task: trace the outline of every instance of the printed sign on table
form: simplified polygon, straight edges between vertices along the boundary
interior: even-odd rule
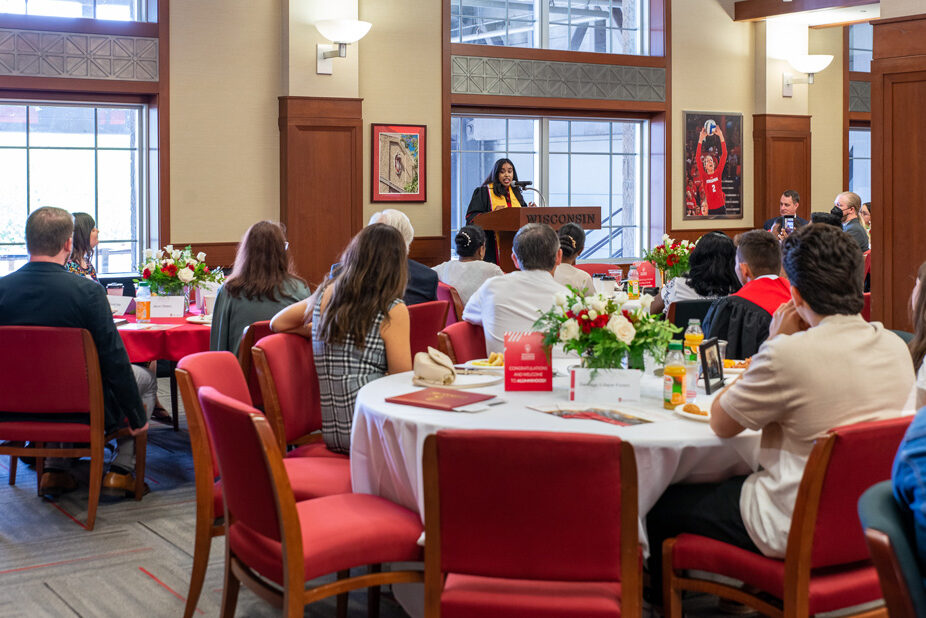
[[[539,332],[529,333],[515,333],[505,333],[505,391],[552,391],[552,366],[551,361],[552,351],[543,345],[544,334]]]
[[[642,374],[639,370],[615,369],[599,369],[575,368],[571,370],[570,383],[570,400],[584,402],[602,402],[609,403],[640,400],[640,385]]]
[[[171,318],[184,316],[184,296],[163,296],[157,295],[151,297],[150,317],[155,318]]]
[[[641,290],[644,288],[656,287],[656,268],[652,263],[644,261],[636,262],[639,279],[639,283]]]

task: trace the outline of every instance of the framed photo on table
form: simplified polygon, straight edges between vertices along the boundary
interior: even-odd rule
[[[371,202],[426,202],[426,125],[371,124],[372,133],[371,190]]]
[[[716,112],[694,112],[684,111],[684,148],[682,166],[684,177],[684,191],[685,207],[683,220],[744,219],[743,206],[743,114]]]
[[[720,353],[718,338],[714,337],[706,340],[701,343],[699,348],[701,360],[701,369],[705,387],[705,392],[709,395],[718,391],[724,386],[723,367],[723,362],[721,358]]]

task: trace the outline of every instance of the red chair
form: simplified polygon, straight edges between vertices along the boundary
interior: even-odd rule
[[[462,319],[464,306],[461,298],[457,290],[453,287],[442,282],[438,282],[437,299],[448,301],[450,308],[447,315],[445,326],[448,326]]]
[[[287,446],[297,446],[295,450],[287,453],[287,457],[300,456],[320,456],[347,459],[347,456],[327,450],[320,434],[322,423],[320,393],[311,340],[296,334],[274,334],[261,340],[253,347],[252,354],[262,390],[265,407],[264,411],[276,433],[280,450],[286,454]],[[350,483],[350,469],[345,465],[346,483]]]
[[[484,331],[482,326],[463,321],[457,323],[447,327],[438,333],[439,349],[450,357],[454,363],[464,363],[470,360],[487,358]]]
[[[225,509],[222,495],[221,482],[217,481],[218,466],[197,395],[198,388],[208,386],[244,404],[250,405],[250,397],[246,380],[234,355],[225,351],[199,353],[186,356],[179,362],[176,373],[187,419],[194,465],[194,477],[197,503],[193,563],[190,586],[184,613],[185,618],[190,618],[195,612],[205,575],[213,537],[222,535],[225,531]],[[343,482],[343,463],[333,459],[333,465],[318,458],[286,459],[285,466],[295,491],[297,500],[306,500],[325,495],[350,492],[349,477],[346,487]]]
[[[105,436],[104,398],[97,349],[89,332],[84,329],[18,326],[1,326],[0,332],[0,409],[8,416],[23,414],[23,420],[0,421],[0,440],[8,441],[0,445],[0,455],[10,455],[9,484],[15,485],[18,456],[35,456],[37,480],[42,479],[45,457],[90,458],[89,490],[86,529],[93,531],[102,482],[104,461],[104,445],[110,440],[129,435],[127,428]],[[140,501],[144,493],[144,481],[147,431],[135,436],[136,460],[134,498]],[[48,442],[75,443],[69,447],[46,446]],[[22,442],[31,441],[34,447],[26,449]],[[86,415],[86,419],[78,419],[77,415]]]
[[[773,559],[719,541],[687,533],[665,542],[663,548],[664,599],[667,618],[681,618],[681,591],[686,590],[705,592],[745,604],[768,616],[801,617],[848,608],[882,599],[882,593],[876,571],[870,560],[856,507],[859,497],[871,485],[890,478],[893,459],[912,416],[881,421],[859,423],[838,428],[816,442],[808,460],[798,492],[784,560]],[[682,573],[691,570],[713,573],[733,578],[762,591],[762,596],[751,594],[740,588]],[[883,606],[853,614],[857,616],[886,616]]]
[[[863,295],[863,308],[861,313],[863,318],[867,321],[871,321],[871,293],[866,291]]]
[[[598,274],[609,274],[609,271],[614,270],[623,270],[622,266],[617,264],[595,263],[576,263],[575,267],[584,271],[591,275]]]
[[[214,444],[222,476],[227,515],[225,579],[222,604],[222,616],[234,615],[240,581],[244,583],[261,597],[283,608],[283,616],[302,617],[305,605],[320,599],[361,588],[373,587],[371,592],[383,584],[422,581],[422,574],[417,571],[398,570],[382,572],[378,566],[383,563],[419,560],[421,551],[417,544],[422,528],[418,514],[379,497],[366,494],[344,494],[296,503],[274,432],[266,419],[253,408],[208,387],[200,388],[199,398]],[[306,582],[330,573],[342,574],[337,581],[306,588]],[[362,565],[370,565],[370,573],[353,577],[343,573]]]
[[[450,305],[449,301],[439,300],[412,305],[408,307],[410,327],[410,343],[412,359],[417,352],[426,352],[428,347],[438,348],[438,339],[437,334],[446,324],[446,318]]]
[[[253,323],[246,328],[238,347],[237,355],[243,374],[247,377],[249,390],[253,404],[256,408],[263,409],[263,402],[260,384],[251,355],[252,348],[256,342],[274,333],[270,328],[270,319]]]
[[[424,449],[424,482],[426,531],[425,564],[425,615],[446,618],[477,616],[536,617],[580,616],[640,616],[642,611],[641,560],[638,536],[636,463],[631,445],[613,436],[516,431],[441,431],[426,438]]]

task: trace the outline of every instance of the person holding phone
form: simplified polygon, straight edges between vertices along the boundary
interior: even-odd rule
[[[809,222],[796,214],[800,204],[800,197],[797,191],[791,190],[785,190],[781,196],[779,205],[780,211],[780,216],[768,219],[762,227],[766,230],[771,231],[773,226],[777,223],[782,226],[784,217],[793,217],[793,224],[795,228],[805,225]],[[788,233],[793,232],[793,228],[787,231]]]

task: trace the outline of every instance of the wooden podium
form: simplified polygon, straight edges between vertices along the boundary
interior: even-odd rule
[[[601,229],[601,211],[599,207],[535,207],[531,208],[504,208],[475,216],[473,221],[487,232],[494,231],[497,235],[498,241],[499,265],[504,272],[517,270],[511,258],[513,238],[519,229],[529,223],[541,223],[549,225],[556,230],[568,223],[574,223],[586,230]]]

